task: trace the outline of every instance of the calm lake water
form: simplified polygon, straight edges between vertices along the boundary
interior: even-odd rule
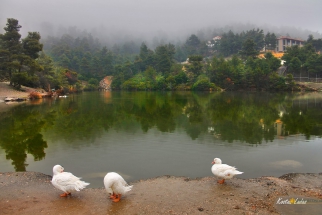
[[[193,178],[211,176],[211,161],[218,156],[225,163],[235,166],[245,173],[237,177],[250,178],[264,176],[280,176],[289,172],[317,173],[322,172],[322,93],[298,94],[239,93],[149,92],[87,92],[62,98],[41,100],[21,104],[8,109],[8,104],[0,103],[0,172],[17,171],[36,171],[51,175],[54,164],[61,164],[68,171],[91,183],[90,187],[103,187],[103,178],[107,172],[114,171],[120,173],[128,182],[166,175],[183,176]]]

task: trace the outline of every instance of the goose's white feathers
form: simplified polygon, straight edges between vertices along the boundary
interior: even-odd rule
[[[129,186],[122,176],[117,173],[113,172],[108,172],[104,178],[104,185],[107,192],[112,195],[114,194],[118,195],[120,194],[122,195],[128,192],[132,189],[133,185]]]
[[[61,190],[66,193],[70,193],[72,191],[79,191],[83,189],[90,184],[80,180],[81,178],[75,176],[71,173],[67,172],[63,172],[64,168],[60,165],[55,165],[53,168],[53,177],[51,182],[53,185],[55,187],[60,190]]]
[[[211,169],[213,174],[218,177],[222,179],[230,179],[234,177],[236,175],[244,173],[239,171],[234,167],[226,164],[222,164],[222,163],[221,159],[217,158],[216,157],[212,163],[213,165]]]

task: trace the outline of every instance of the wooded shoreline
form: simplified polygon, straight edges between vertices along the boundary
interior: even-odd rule
[[[29,95],[30,95],[31,92],[36,92],[40,93],[43,97],[47,96],[47,93],[42,89],[38,89],[22,86],[21,85],[21,90],[18,90],[14,88],[15,87],[9,85],[9,82],[0,82],[0,102],[21,101],[25,101],[30,99]],[[307,91],[312,92],[310,91],[322,92],[322,83],[306,82],[297,82],[297,85],[301,90],[303,92]]]

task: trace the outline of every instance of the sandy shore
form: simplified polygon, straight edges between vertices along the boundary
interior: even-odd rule
[[[0,82],[0,113],[3,112],[4,112],[15,106],[20,104],[25,101],[20,102],[22,101],[16,102],[17,101],[11,102],[5,102],[5,98],[15,98],[15,99],[19,98],[19,99],[28,101],[30,93],[35,91],[41,93],[42,95],[46,95],[45,91],[41,89],[37,89],[23,86],[22,85],[21,90],[18,90],[13,87],[9,85],[9,82]]]
[[[17,90],[11,86],[10,87],[9,82],[0,82],[0,100],[5,100],[3,99],[7,97],[20,98],[27,99],[31,91],[36,91],[36,89],[22,86],[21,89],[22,90]]]
[[[271,177],[264,177],[252,179],[241,179],[235,178],[222,185],[216,183],[216,178],[210,177],[191,180],[187,178],[166,176],[135,182],[132,190],[117,203],[112,202],[102,185],[102,189],[86,189],[79,192],[74,192],[70,197],[64,198],[58,195],[62,193],[50,184],[51,176],[35,172],[13,172],[11,173],[0,173],[0,202],[1,214],[107,214],[205,214],[302,214],[322,214],[322,174],[290,174],[284,175],[279,178]],[[289,204],[276,204],[278,199],[287,201],[293,198],[309,200],[306,204],[299,205]]]

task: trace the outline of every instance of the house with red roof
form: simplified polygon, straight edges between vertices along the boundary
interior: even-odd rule
[[[304,40],[293,38],[285,36],[280,36],[282,37],[277,38],[276,52],[284,52],[286,51],[286,47],[288,47],[298,45],[300,47],[302,47],[304,42]]]

